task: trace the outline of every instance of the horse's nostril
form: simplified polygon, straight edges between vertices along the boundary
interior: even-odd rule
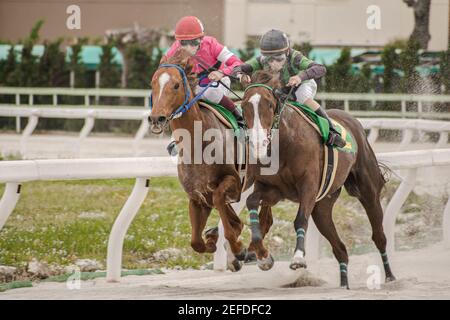
[[[159,118],[158,116],[158,121],[159,123],[163,123],[166,122],[167,118],[164,116],[160,116]]]

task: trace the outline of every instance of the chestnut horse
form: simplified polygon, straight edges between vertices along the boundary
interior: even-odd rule
[[[273,259],[262,242],[272,223],[272,217],[269,209],[283,199],[287,199],[299,204],[294,226],[297,238],[295,251],[290,265],[291,269],[306,268],[304,240],[308,226],[308,220],[311,215],[318,229],[331,245],[334,254],[340,266],[340,275],[341,287],[348,288],[347,268],[348,256],[345,246],[339,237],[332,219],[332,209],[344,186],[350,195],[357,198],[363,206],[370,221],[372,229],[372,238],[382,257],[387,281],[396,280],[390,268],[386,252],[386,238],[382,227],[383,213],[380,201],[380,193],[386,182],[374,153],[367,140],[365,132],[359,121],[347,113],[340,110],[328,110],[329,115],[343,125],[353,137],[357,145],[357,151],[353,153],[339,151],[339,158],[335,178],[327,195],[316,203],[316,195],[318,194],[324,165],[324,145],[321,136],[311,125],[290,106],[284,108],[271,89],[280,87],[280,81],[265,71],[259,71],[253,75],[251,85],[247,87],[242,103],[243,114],[250,132],[250,140],[251,150],[267,152],[274,118],[279,114],[279,171],[273,175],[260,175],[256,177],[253,193],[246,199],[252,225],[252,246],[255,250],[260,268],[266,271],[272,267]],[[265,207],[258,214],[258,209],[261,204]]]
[[[195,96],[192,89],[196,84],[196,76],[191,73],[190,55],[180,49],[175,55],[159,66],[152,79],[152,107],[150,119],[151,129],[154,133],[161,133],[165,126],[169,124],[179,149],[179,156],[183,161],[178,163],[178,177],[189,198],[189,215],[192,229],[191,246],[198,253],[215,253],[218,235],[216,227],[206,232],[206,244],[202,236],[208,218],[213,208],[217,209],[223,224],[225,237],[228,241],[234,260],[229,259],[228,266],[232,271],[238,271],[241,267],[241,261],[249,258],[247,251],[239,239],[243,225],[241,221],[229,203],[240,201],[242,186],[235,163],[206,163],[202,157],[198,163],[195,158],[195,148],[200,148],[202,155],[208,144],[201,139],[198,143],[195,137],[196,127],[201,126],[200,135],[204,136],[205,131],[212,129],[219,130],[222,137],[227,136],[225,132],[228,128],[209,110],[205,108],[200,108],[195,99],[199,96]],[[189,133],[189,138],[175,136],[180,132]],[[225,142],[223,142],[223,155],[227,153]]]

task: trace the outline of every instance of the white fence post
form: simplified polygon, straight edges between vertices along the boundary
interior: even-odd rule
[[[122,209],[115,221],[108,241],[107,258],[107,282],[116,282],[120,281],[121,273],[122,256],[124,239],[127,231],[148,193],[150,180],[147,178],[137,178],[131,194]]]
[[[315,261],[319,259],[320,259],[320,239],[321,235],[314,222],[312,218],[312,216],[309,220],[308,225],[308,229],[306,233],[305,246],[305,250],[307,259],[310,261]]]
[[[0,230],[2,229],[8,218],[14,209],[19,198],[21,189],[21,184],[16,182],[10,182],[6,184],[4,193],[0,201]]]
[[[395,252],[395,224],[397,216],[399,213],[402,206],[407,199],[408,196],[413,189],[414,188],[417,175],[417,168],[413,168],[411,169],[407,169],[407,172],[403,180],[390,201],[384,213],[383,226],[387,239],[387,251],[390,255]]]
[[[38,109],[34,109],[28,119],[28,122],[22,134],[20,142],[20,152],[23,157],[26,155],[26,147],[27,141],[29,137],[32,134],[38,123],[39,117],[39,111]]]
[[[139,154],[139,150],[141,141],[144,139],[145,135],[149,130],[150,125],[149,124],[147,115],[145,115],[142,120],[139,128],[135,135],[133,142],[133,154],[136,156],[140,155]]]
[[[450,248],[450,196],[445,207],[443,217],[443,237],[444,245],[448,248]]]
[[[408,147],[408,146],[411,142],[413,137],[413,129],[407,128],[403,130],[403,135],[402,140],[399,147],[400,150],[403,150]]]
[[[92,130],[95,124],[95,110],[89,110],[88,113],[87,117],[85,118],[85,122],[83,127],[79,134],[78,139],[76,146],[76,153],[79,157],[81,150],[81,145],[82,143],[87,137]]]
[[[216,252],[214,253],[213,268],[216,271],[226,271],[227,267],[227,252],[225,248],[225,242],[227,241],[224,236],[224,231],[222,222],[220,219],[218,226],[219,236],[216,245]],[[254,191],[254,186],[252,186],[241,194],[241,199],[239,202],[231,204],[231,206],[238,216],[246,204],[247,197]]]
[[[377,139],[379,134],[379,128],[375,127],[372,127],[370,130],[369,136],[368,137],[368,141],[370,145],[373,145]]]

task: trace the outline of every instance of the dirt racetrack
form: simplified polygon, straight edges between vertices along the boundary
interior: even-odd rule
[[[45,283],[35,284],[33,288],[26,288],[10,290],[0,294],[0,299],[160,299],[450,299],[450,249],[444,247],[441,242],[425,249],[399,252],[391,258],[393,270],[398,280],[384,285],[384,273],[380,272],[382,283],[379,289],[368,289],[367,281],[373,274],[366,273],[370,265],[381,265],[381,261],[376,253],[350,257],[349,272],[350,290],[338,289],[338,264],[333,258],[324,258],[316,262],[309,263],[308,271],[293,271],[289,269],[287,261],[277,261],[273,269],[267,272],[260,271],[256,265],[245,265],[243,269],[237,273],[202,270],[167,271],[165,275],[135,276],[124,277],[120,283],[107,283],[104,278],[81,282],[80,289],[68,289],[66,283]],[[301,276],[303,284],[316,285],[320,282],[325,281],[322,285],[287,288],[283,286],[294,281]]]

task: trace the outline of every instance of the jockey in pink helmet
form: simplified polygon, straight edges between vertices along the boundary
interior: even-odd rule
[[[198,74],[201,80],[195,91],[197,95],[201,90],[201,85],[205,85],[211,81],[220,81],[230,87],[230,78],[228,77],[232,72],[235,67],[241,65],[243,62],[212,36],[205,36],[203,25],[199,19],[193,16],[187,16],[180,19],[176,25],[175,32],[175,36],[176,40],[162,59],[164,61],[175,54],[178,49],[182,48],[191,53],[193,57],[194,66],[193,71]],[[226,108],[234,115],[240,126],[243,126],[244,122],[242,115],[239,110],[231,99],[224,94],[228,90],[221,84],[217,87],[210,87],[203,93],[202,97],[215,103],[218,103]],[[209,67],[214,67],[217,71],[208,72]]]

